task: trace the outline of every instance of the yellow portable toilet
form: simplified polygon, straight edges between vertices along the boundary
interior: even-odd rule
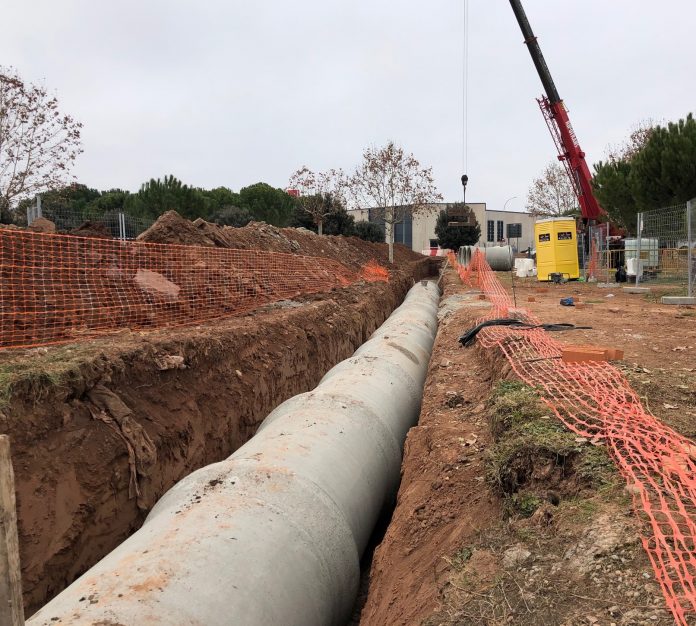
[[[572,218],[557,217],[538,220],[535,224],[535,231],[537,275],[539,281],[549,281],[551,273],[557,273],[570,280],[580,278],[577,242],[576,221]]]

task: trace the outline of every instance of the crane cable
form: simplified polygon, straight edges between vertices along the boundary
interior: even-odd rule
[[[462,172],[466,173],[468,166],[468,73],[469,51],[469,0],[463,0],[463,37],[462,62],[463,66],[462,83],[462,104],[463,108],[462,113]]]

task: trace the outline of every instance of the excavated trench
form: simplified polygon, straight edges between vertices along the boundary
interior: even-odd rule
[[[21,558],[26,615],[34,612],[140,527],[149,510],[172,485],[197,468],[226,458],[253,435],[261,420],[281,402],[314,387],[326,371],[356,350],[400,303],[414,281],[433,274],[436,266],[428,259],[409,264],[408,271],[394,272],[389,283],[366,283],[293,302],[280,303],[248,315],[196,328],[115,335],[83,344],[2,355],[0,373],[11,370],[20,375],[5,392],[0,410],[0,430],[11,435],[16,479]]]

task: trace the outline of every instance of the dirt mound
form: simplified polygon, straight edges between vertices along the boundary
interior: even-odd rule
[[[39,217],[30,224],[27,229],[34,232],[51,234],[56,232],[56,228],[55,223],[43,217]]]
[[[200,218],[193,222],[187,220],[174,211],[169,211],[161,216],[151,227],[139,236],[137,240],[146,242],[191,245],[238,249],[251,249],[298,254],[330,258],[339,261],[352,268],[362,267],[367,262],[374,259],[383,264],[387,263],[388,253],[386,244],[367,242],[356,237],[330,236],[321,236],[302,228],[278,228],[262,222],[253,222],[241,228],[212,224]],[[423,259],[421,255],[399,244],[395,244],[395,265]]]
[[[111,238],[112,236],[109,230],[103,223],[87,220],[75,229],[68,231],[70,235],[85,237],[102,238]]]
[[[148,229],[138,236],[137,240],[151,243],[205,246],[211,247],[216,244],[212,241],[191,222],[182,217],[175,211],[168,211],[159,217],[157,221]]]

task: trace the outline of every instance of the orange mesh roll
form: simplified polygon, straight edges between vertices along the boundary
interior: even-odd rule
[[[361,271],[355,272],[338,262],[327,258],[258,251],[157,244],[45,234],[3,229],[0,234],[0,348],[38,346],[69,341],[121,329],[151,329],[194,324],[250,310],[272,302],[349,285],[360,280],[388,280],[388,272],[374,262]]]
[[[378,281],[388,281],[389,274],[387,269],[381,266],[373,260],[363,266],[360,273],[361,277],[366,280],[375,282]]]
[[[693,620],[696,608],[696,445],[647,412],[621,372],[607,362],[565,363],[560,360],[562,345],[540,329],[517,329],[499,326],[485,328],[477,335],[483,347],[500,349],[519,378],[540,391],[542,399],[554,413],[570,430],[597,443],[600,439],[606,443],[633,496],[634,508],[642,523],[642,543],[648,555],[668,606],[678,624],[687,625],[687,615]],[[477,284],[494,305],[490,318],[506,317],[511,304],[511,299],[481,253],[476,253],[469,272],[458,266],[459,275]],[[525,310],[515,309],[515,315],[527,322],[539,324],[539,320]]]

